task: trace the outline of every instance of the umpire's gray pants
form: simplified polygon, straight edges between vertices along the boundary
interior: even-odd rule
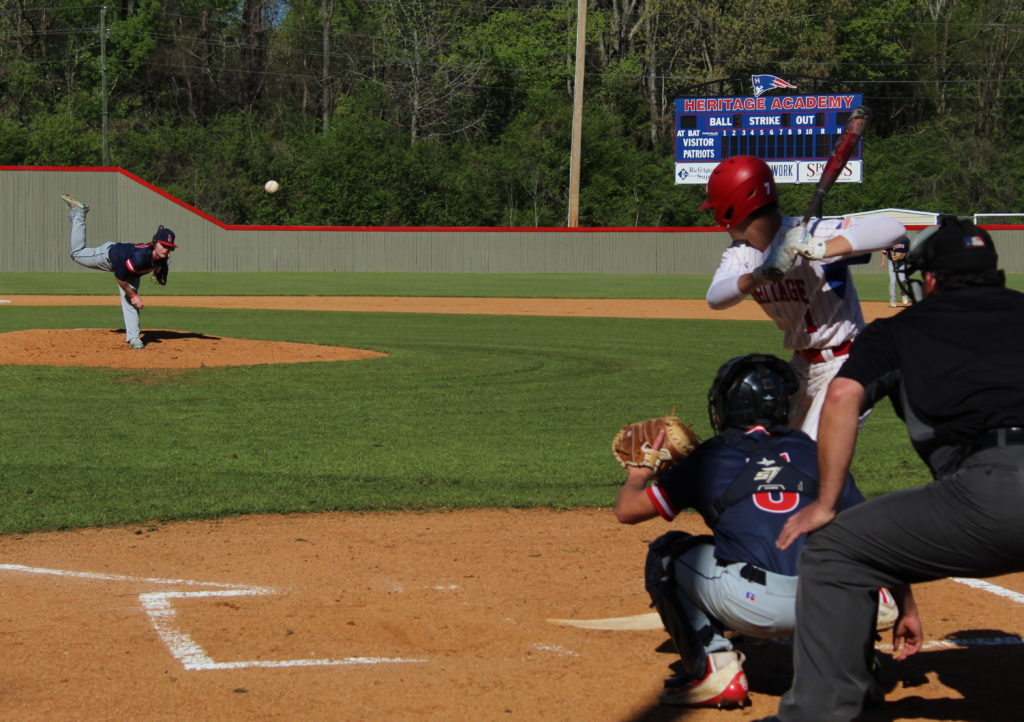
[[[106,243],[94,248],[87,247],[85,214],[78,211],[70,211],[69,218],[71,226],[69,240],[69,250],[71,258],[77,263],[88,268],[112,272],[113,269],[108,256],[109,249],[114,243]],[[125,325],[126,339],[129,342],[141,336],[139,311],[128,300],[123,290],[118,286],[122,312]],[[138,280],[133,283],[128,283],[138,293]]]
[[[811,535],[800,558],[793,684],[781,700],[778,716],[787,722],[823,722],[852,720],[860,713],[871,679],[868,662],[873,649],[875,613],[873,590],[902,583],[915,583],[954,576],[985,577],[1024,570],[1024,536],[1021,532],[1024,504],[1024,445],[990,448],[969,458],[959,470],[926,486],[882,496],[842,512],[830,525]]]

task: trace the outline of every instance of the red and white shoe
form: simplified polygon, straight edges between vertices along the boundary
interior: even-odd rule
[[[746,657],[741,652],[732,651],[714,653],[708,656],[706,675],[700,679],[678,684],[666,683],[666,689],[659,695],[660,703],[671,706],[730,709],[741,708],[751,704],[748,693],[748,680],[741,666]]]
[[[883,631],[893,627],[899,614],[899,610],[891,591],[884,587],[879,589],[878,604],[876,616],[876,631]]]

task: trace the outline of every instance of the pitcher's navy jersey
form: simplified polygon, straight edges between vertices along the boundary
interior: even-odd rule
[[[151,272],[154,268],[152,258],[152,246],[148,243],[143,244],[113,243],[108,250],[108,258],[111,264],[113,272],[116,278],[123,281],[130,281],[132,276],[137,277]]]
[[[670,522],[682,509],[695,508],[715,534],[715,557],[724,562],[746,562],[771,572],[792,576],[797,575],[797,561],[806,537],[801,538],[786,550],[776,549],[775,541],[789,516],[813,501],[817,494],[817,447],[812,439],[800,430],[776,430],[774,435],[761,425],[745,431],[729,430],[704,442],[689,456],[665,472],[657,484],[648,487],[647,494],[661,516]],[[840,511],[865,500],[849,476],[841,500]],[[804,488],[804,493],[784,489]]]

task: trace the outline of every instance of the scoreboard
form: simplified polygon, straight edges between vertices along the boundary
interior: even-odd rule
[[[840,140],[852,110],[863,103],[861,94],[837,95],[792,95],[749,97],[686,98],[675,100],[675,183],[680,184],[706,184],[711,172],[720,161],[736,155],[752,155],[762,158],[772,167],[777,183],[816,183],[821,172],[834,147]],[[859,142],[838,182],[860,182],[862,178],[862,148]]]

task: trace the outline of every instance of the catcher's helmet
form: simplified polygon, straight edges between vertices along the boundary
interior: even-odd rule
[[[788,364],[775,356],[767,354],[751,354],[731,359],[721,366],[708,392],[708,410],[710,424],[716,433],[722,433],[725,429],[735,427],[746,429],[758,424],[769,426],[788,425],[792,405],[790,401],[799,389],[797,377]]]
[[[712,172],[707,186],[707,200],[700,206],[700,210],[714,209],[715,221],[726,228],[730,228],[742,222],[755,211],[767,205],[778,202],[778,195],[774,175],[766,162],[756,156],[735,156],[726,159],[717,165]]]

